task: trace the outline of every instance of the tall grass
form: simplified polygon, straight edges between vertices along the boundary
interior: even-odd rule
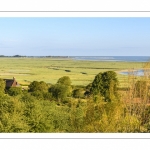
[[[144,63],[136,62],[109,62],[89,61],[74,60],[68,59],[63,59],[43,58],[0,58],[0,74],[1,78],[9,78],[16,77],[17,81],[23,85],[29,85],[32,81],[36,80],[37,81],[45,81],[46,83],[50,83],[55,84],[60,77],[64,76],[68,76],[71,78],[73,86],[74,85],[87,85],[91,82],[92,82],[96,74],[100,72],[109,71],[107,70],[118,71],[130,68],[141,68],[143,64]],[[126,86],[123,81],[126,79],[126,76],[121,75],[120,76],[118,72],[118,77],[120,81],[120,86]]]

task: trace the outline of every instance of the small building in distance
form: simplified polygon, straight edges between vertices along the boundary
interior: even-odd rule
[[[20,85],[13,76],[13,79],[4,79],[5,83],[6,81],[6,87],[5,85],[6,89],[9,89],[11,87],[20,87]]]

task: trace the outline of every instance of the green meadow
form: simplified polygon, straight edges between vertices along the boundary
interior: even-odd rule
[[[120,82],[120,87],[122,87],[126,86],[126,81],[127,83],[128,77],[125,75],[121,75],[120,76],[119,71],[124,70],[136,69],[141,68],[145,65],[144,64],[140,62],[121,62],[103,61],[105,62],[99,61],[89,61],[75,60],[67,58],[37,58],[28,57],[20,58],[8,57],[4,57],[6,58],[0,58],[0,78],[11,78],[15,77],[18,82],[23,86],[26,86],[30,84],[30,82],[35,81],[43,81],[47,83],[55,84],[60,77],[65,76],[69,76],[72,82],[72,85],[86,85],[93,81],[95,75],[99,73],[100,72],[109,71],[107,70],[115,71],[117,72],[118,78]]]

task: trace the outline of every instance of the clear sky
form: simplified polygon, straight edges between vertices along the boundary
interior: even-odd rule
[[[38,56],[56,55],[61,56],[150,56],[150,18],[105,18],[72,18],[40,18],[0,18],[0,55],[15,55]]]

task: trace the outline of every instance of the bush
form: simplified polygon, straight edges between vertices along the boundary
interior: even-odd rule
[[[71,91],[70,93],[71,89],[70,88],[72,87],[64,85],[58,84],[57,84],[53,86],[49,89],[49,91],[52,95],[53,97],[59,101],[62,100],[64,100],[68,97],[66,96],[70,96]]]
[[[21,94],[22,92],[22,88],[20,87],[12,87],[8,89],[7,93],[11,96],[16,96]]]
[[[30,94],[39,99],[43,99],[43,93],[40,91],[35,91]]]
[[[44,93],[43,94],[43,98],[46,100],[52,100],[52,94],[48,92]]]
[[[31,84],[27,87],[29,87],[29,91],[32,92],[39,91],[43,92],[47,92],[48,90],[48,85],[43,81],[37,82],[39,81],[35,81],[31,82]]]
[[[71,81],[69,77],[68,76],[64,76],[60,78],[59,78],[57,82],[57,84],[68,85],[66,86],[71,86]]]
[[[84,96],[83,91],[84,93],[83,89],[76,89],[74,90],[73,91],[73,97],[76,98],[83,98]]]

